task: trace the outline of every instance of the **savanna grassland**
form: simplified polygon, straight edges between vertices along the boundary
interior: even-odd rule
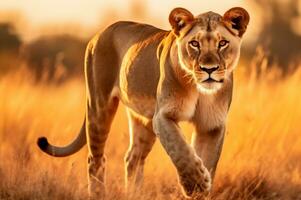
[[[278,69],[272,68],[267,69],[265,61],[258,65],[241,64],[238,68],[235,75],[235,84],[232,104],[228,118],[226,138],[213,189],[210,199],[215,200],[270,200],[274,199],[293,200],[301,200],[301,73],[300,69],[283,77]],[[39,199],[47,200],[80,199],[87,199],[86,159],[87,147],[71,157],[63,158],[52,158],[41,152],[36,145],[36,139],[40,136],[47,136],[50,142],[57,145],[65,145],[75,137],[81,126],[85,111],[85,88],[83,79],[73,79],[61,84],[34,83],[29,73],[21,71],[9,74],[0,78],[0,199],[16,200]],[[177,180],[175,170],[163,149],[158,141],[147,159],[145,173],[145,185],[137,194],[125,195],[124,186],[124,165],[123,158],[128,146],[128,128],[124,107],[120,106],[114,121],[106,147],[107,163],[107,176],[108,200],[131,199],[156,200],[183,199]],[[189,125],[183,124],[187,140],[190,140],[192,129]]]

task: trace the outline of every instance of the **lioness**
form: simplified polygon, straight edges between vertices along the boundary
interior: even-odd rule
[[[176,8],[169,14],[169,21],[172,27],[172,31],[165,31],[149,25],[130,22],[117,22],[101,33],[96,35],[88,44],[85,58],[85,71],[87,90],[86,116],[80,133],[72,143],[65,147],[57,147],[49,144],[46,138],[39,138],[38,143],[39,147],[49,155],[61,157],[70,155],[78,151],[87,143],[89,148],[88,165],[89,189],[91,197],[103,196],[105,191],[105,162],[104,149],[112,121],[118,106],[119,99],[127,108],[130,124],[130,146],[125,159],[127,186],[141,184],[143,175],[144,162],[152,147],[157,136],[177,170],[184,193],[188,196],[207,193],[210,189],[220,155],[224,137],[226,116],[231,102],[233,83],[233,71],[239,59],[241,40],[249,22],[249,15],[244,8],[235,7],[229,10],[222,16],[213,12],[208,12],[195,17],[187,10],[183,8]],[[195,128],[191,146],[186,142],[178,125],[179,121],[190,121]]]

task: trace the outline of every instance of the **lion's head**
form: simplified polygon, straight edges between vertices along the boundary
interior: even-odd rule
[[[236,7],[229,10],[222,16],[213,12],[208,12],[195,17],[187,10],[183,8],[175,8],[170,14],[169,21],[173,29],[173,32],[176,36],[176,43],[179,63],[184,70],[191,74],[199,90],[211,93],[222,87],[224,81],[229,78],[238,61],[240,53],[241,39],[246,30],[249,20],[249,13],[243,8]]]

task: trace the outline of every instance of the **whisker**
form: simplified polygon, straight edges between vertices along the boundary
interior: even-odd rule
[[[185,78],[193,75],[189,73],[188,73],[184,75],[184,79]]]
[[[195,74],[200,74],[203,75],[208,73],[195,71]]]

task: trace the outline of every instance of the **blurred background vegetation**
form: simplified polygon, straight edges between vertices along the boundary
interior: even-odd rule
[[[33,73],[35,81],[54,81],[61,82],[71,77],[77,76],[82,77],[85,46],[90,38],[96,31],[104,29],[107,25],[118,20],[129,19],[143,21],[151,21],[155,26],[162,27],[166,22],[162,23],[163,19],[152,17],[142,1],[131,0],[128,16],[125,17],[116,10],[111,8],[105,12],[100,20],[97,28],[91,28],[85,36],[80,35],[82,28],[80,24],[74,24],[64,27],[62,23],[60,30],[54,29],[50,25],[40,31],[40,34],[28,38],[28,29],[25,37],[22,27],[20,29],[20,20],[1,20],[0,25],[0,77],[7,73],[21,68],[26,69]],[[280,68],[284,75],[296,69],[298,63],[300,63],[301,45],[301,0],[257,0],[252,2],[251,17],[254,29],[258,29],[256,33],[250,32],[246,41],[243,46],[241,61],[246,63],[251,62],[254,64]],[[26,21],[22,13],[18,13],[16,18]],[[265,56],[253,56],[257,54],[262,55],[263,51]]]
[[[117,20],[131,20],[151,24],[164,29],[169,30],[168,16],[171,9],[177,6],[182,6],[192,11],[195,15],[211,10],[221,14],[233,6],[241,6],[247,9],[251,16],[251,21],[244,37],[240,66],[235,71],[235,86],[232,105],[229,114],[225,142],[212,193],[210,200],[301,200],[301,139],[300,135],[301,103],[301,0],[179,0],[113,0],[107,1],[91,0],[87,1],[79,0],[0,0],[0,199],[14,200],[35,199],[51,200],[56,199],[87,199],[86,163],[87,147],[76,155],[61,159],[54,159],[42,153],[36,145],[36,139],[41,136],[48,136],[51,143],[62,146],[69,143],[80,128],[85,111],[85,87],[83,79],[83,68],[85,47],[89,39],[96,33]],[[156,143],[146,164],[146,186],[138,196],[126,195],[124,188],[124,171],[123,158],[129,143],[128,136],[128,124],[125,113],[125,107],[120,106],[113,123],[106,147],[107,161],[107,183],[109,194],[107,200],[149,200],[184,199],[177,184],[176,172],[160,143]],[[191,138],[192,127],[181,124],[187,140]]]

